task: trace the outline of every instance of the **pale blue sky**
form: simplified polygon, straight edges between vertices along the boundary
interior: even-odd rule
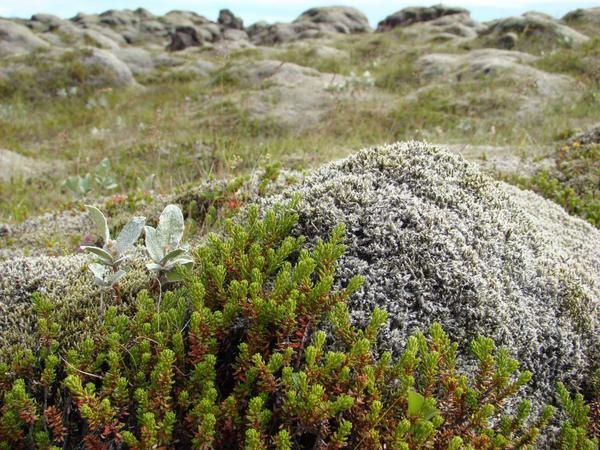
[[[157,0],[0,0],[0,16],[29,18],[33,14],[39,12],[50,13],[66,18],[74,16],[77,12],[98,13],[110,9],[136,8],[141,6],[156,14],[161,14],[174,9],[192,10],[215,21],[220,9],[228,8],[243,18],[247,25],[259,20],[276,21],[290,21],[310,7],[340,4],[357,7],[366,14],[373,25],[386,16],[407,6],[436,4],[436,0],[422,1],[418,0],[404,1],[376,0],[253,0],[170,0],[169,2]],[[463,0],[454,2],[444,2],[447,4],[466,7],[471,11],[474,18],[481,21],[518,14],[532,10],[542,11],[558,17],[573,9],[600,6],[600,0],[591,1],[583,0],[570,2],[562,0],[523,0],[514,2],[498,0]]]

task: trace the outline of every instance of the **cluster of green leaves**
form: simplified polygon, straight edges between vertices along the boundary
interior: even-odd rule
[[[38,295],[35,300],[39,322],[39,346],[13,355],[11,360],[0,364],[0,448],[177,448],[307,449],[311,448],[480,449],[531,448],[553,414],[553,407],[545,407],[539,416],[529,419],[531,404],[523,400],[512,415],[506,414],[505,405],[531,377],[506,351],[484,336],[473,340],[471,347],[477,368],[472,378],[460,372],[457,361],[457,344],[450,341],[439,324],[431,326],[428,335],[417,333],[408,339],[404,353],[394,360],[389,352],[378,355],[375,345],[379,328],[388,319],[385,311],[375,310],[368,325],[361,330],[351,325],[345,300],[360,287],[362,279],[355,277],[343,288],[334,288],[337,261],[344,251],[344,227],[334,228],[328,241],[319,241],[308,251],[303,238],[290,235],[299,218],[292,209],[279,206],[259,218],[258,209],[250,209],[244,225],[227,222],[223,238],[212,234],[194,253],[195,266],[173,290],[146,290],[131,299],[134,313],[125,315],[110,307],[94,338],[87,338],[75,348],[64,348],[56,338],[61,325],[54,320],[52,304]],[[571,418],[571,430],[564,431],[565,448],[578,448],[580,430],[585,427],[586,410],[578,396],[574,400],[560,392]]]
[[[111,191],[117,188],[118,185],[113,174],[110,160],[105,158],[96,166],[93,177],[89,172],[84,176],[74,175],[67,178],[63,184],[68,191],[76,198],[78,199],[86,197],[92,190],[94,186],[102,192]]]
[[[595,423],[590,420],[590,413],[591,407],[585,404],[583,395],[579,394],[572,397],[562,383],[558,383],[557,392],[558,400],[567,418],[562,427],[559,438],[560,449],[598,450],[598,437],[600,434],[600,423]],[[596,383],[596,400],[592,403],[597,409],[600,396],[598,390],[598,382],[600,382],[600,369],[595,373]],[[597,422],[599,418],[597,415],[593,417]],[[589,437],[591,434],[595,434],[596,438]]]

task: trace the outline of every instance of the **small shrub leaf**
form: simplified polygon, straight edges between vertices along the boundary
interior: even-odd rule
[[[162,260],[163,256],[163,250],[158,239],[157,230],[149,226],[144,226],[145,234],[145,242],[146,248],[150,256],[154,262],[158,263]]]
[[[179,248],[172,251],[166,255],[164,257],[161,261],[161,264],[165,264],[174,259],[184,254],[185,252],[184,248]]]
[[[425,398],[420,394],[412,390],[408,392],[408,415],[412,417],[418,417],[421,415],[421,411],[425,402]]]
[[[184,230],[184,218],[181,210],[177,205],[170,204],[165,207],[159,219],[159,224],[157,228],[157,233],[162,250],[169,249],[166,251],[177,248],[183,236]]]
[[[144,227],[145,221],[145,217],[135,217],[127,223],[119,234],[116,240],[116,247],[119,254],[123,254],[129,250],[135,243],[138,239]]]
[[[90,205],[85,205],[96,227],[98,235],[102,238],[104,243],[108,242],[110,238],[109,230],[106,218],[102,212],[97,208]]]
[[[91,263],[88,267],[94,276],[97,280],[104,281],[107,273],[109,269],[108,268],[107,266],[101,264],[95,263]]]
[[[98,247],[92,246],[83,246],[82,249],[86,251],[94,254],[99,257],[104,264],[111,265],[113,262],[113,258],[111,254],[104,250]]]

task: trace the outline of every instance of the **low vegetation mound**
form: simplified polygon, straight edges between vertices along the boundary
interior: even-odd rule
[[[590,225],[568,215],[555,205],[536,196],[494,181],[461,158],[429,144],[408,142],[364,150],[344,160],[324,166],[307,179],[299,189],[302,196],[299,232],[309,237],[327,234],[337,223],[344,223],[348,231],[348,250],[339,263],[342,281],[357,273],[365,277],[364,288],[348,303],[355,323],[363,323],[374,308],[384,308],[392,319],[383,326],[381,345],[399,355],[409,334],[436,321],[441,322],[452,338],[464,343],[481,334],[491,336],[508,347],[535,374],[534,395],[545,400],[559,379],[580,386],[589,380],[590,369],[599,364],[599,344],[598,302],[600,287],[597,268],[600,264],[600,233]]]
[[[375,309],[365,328],[352,327],[346,301],[361,287],[361,276],[352,277],[344,287],[335,287],[338,262],[345,249],[343,225],[334,227],[328,240],[306,247],[304,238],[289,235],[298,222],[298,197],[287,206],[278,205],[267,211],[261,221],[258,208],[249,208],[245,220],[237,224],[227,221],[222,236],[211,235],[194,251],[178,273],[174,284],[161,277],[132,293],[113,284],[112,295],[94,294],[95,301],[112,301],[101,309],[102,323],[72,345],[66,345],[62,321],[50,296],[33,295],[37,321],[36,344],[0,359],[0,448],[121,448],[142,449],[157,448],[290,449],[341,448],[453,449],[532,448],[541,436],[566,449],[594,449],[593,425],[582,395],[571,396],[561,383],[556,387],[563,421],[558,436],[549,437],[548,426],[557,409],[548,405],[532,413],[530,400],[519,401],[515,409],[506,408],[531,378],[531,372],[521,370],[506,348],[497,348],[492,338],[478,337],[471,342],[470,370],[465,373],[465,366],[457,357],[458,344],[452,342],[439,324],[432,324],[427,333],[417,332],[406,341],[406,349],[399,358],[375,350],[377,331],[389,318],[383,310]],[[146,244],[153,255],[153,237],[178,241],[183,233],[181,211],[173,204],[164,209],[157,229],[146,227]],[[115,239],[116,250],[128,246],[138,237],[142,218],[134,218]],[[91,206],[90,210],[109,241],[110,234],[103,215]],[[101,248],[88,248],[102,257]]]

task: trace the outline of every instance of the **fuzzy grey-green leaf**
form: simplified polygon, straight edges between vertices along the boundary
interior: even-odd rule
[[[83,246],[82,249],[86,251],[94,254],[100,257],[102,263],[106,264],[104,265],[109,265],[113,264],[113,258],[111,254],[104,250],[98,247],[92,246]]]
[[[111,285],[109,286],[114,286],[116,284],[126,275],[126,271],[122,270],[119,270],[119,271],[113,274],[108,281],[108,283]]]
[[[184,230],[184,218],[181,210],[177,205],[171,204],[165,207],[159,219],[159,223],[157,230],[159,241],[163,251],[169,251],[177,248],[183,236]]]
[[[186,251],[182,248],[178,248],[166,254],[163,258],[160,263],[165,264],[171,260],[172,260],[184,254]]]
[[[149,255],[154,262],[158,263],[162,260],[164,253],[157,236],[157,230],[150,226],[144,226],[145,234],[145,244]]]
[[[96,227],[98,235],[102,238],[104,243],[108,242],[110,238],[110,234],[106,218],[102,212],[97,208],[90,205],[85,205]]]
[[[102,281],[104,282],[108,271],[109,270],[107,266],[97,263],[92,263],[88,265],[89,269],[97,280]]]
[[[133,246],[140,236],[145,223],[145,217],[134,217],[125,225],[119,234],[116,240],[116,248],[119,254],[122,255],[126,252]]]

